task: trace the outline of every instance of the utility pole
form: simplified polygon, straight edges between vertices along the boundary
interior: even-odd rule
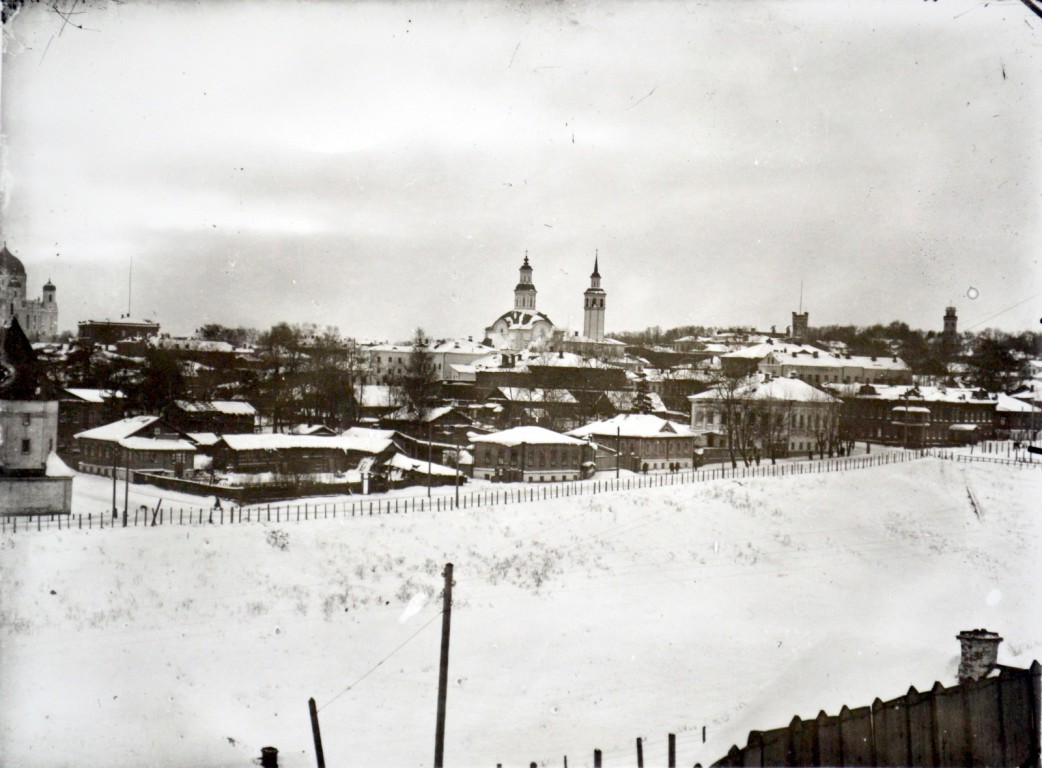
[[[446,563],[444,572],[445,582],[443,596],[442,631],[440,657],[439,680],[435,742],[434,768],[443,768],[443,762],[446,708],[451,614],[453,574],[453,563]]]
[[[460,445],[459,435],[457,430],[456,441],[456,454],[455,493],[455,505],[458,510],[459,507],[459,488],[461,455],[462,449]]]
[[[622,427],[618,425],[615,429],[615,479],[619,479],[619,462],[622,456],[622,451],[619,450],[619,445],[622,439]]]
[[[124,525],[126,525],[128,510],[129,484],[129,449],[124,447],[124,463],[125,477],[124,500],[124,508],[123,512],[124,518]]]
[[[316,703],[314,698],[309,698],[308,702],[314,742],[316,753],[317,768],[325,768],[325,762],[318,717]]]
[[[115,517],[117,513],[117,488],[118,478],[117,449],[118,443],[113,443],[111,448],[112,452],[112,509],[113,517]]]
[[[126,496],[126,491],[125,494],[125,500],[123,514],[123,519],[122,523],[123,527],[127,527],[128,523],[128,508]],[[126,473],[129,478],[129,465],[128,450],[124,449],[125,469]],[[114,509],[115,511],[115,504]]]

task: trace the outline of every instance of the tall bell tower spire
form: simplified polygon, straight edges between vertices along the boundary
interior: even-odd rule
[[[596,341],[604,341],[604,326],[606,293],[601,287],[601,277],[599,271],[599,252],[595,250],[595,261],[594,270],[590,277],[591,281],[590,287],[584,292],[584,325],[583,336]]]
[[[519,271],[520,275],[519,282],[515,288],[515,310],[535,310],[537,292],[532,280],[532,275],[533,269],[529,264],[528,253],[526,249],[525,254],[524,261]]]

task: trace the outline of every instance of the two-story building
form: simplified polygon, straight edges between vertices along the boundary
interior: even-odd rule
[[[196,448],[185,433],[177,429],[158,416],[142,415],[127,418],[75,434],[79,457],[79,470],[86,473],[110,476],[129,470],[153,471],[171,473],[178,477],[182,477],[186,469],[191,469]]]
[[[691,469],[694,457],[694,434],[688,426],[651,414],[620,414],[612,418],[591,423],[570,431],[568,435],[576,438],[591,439],[616,450],[621,467],[633,471],[670,469],[668,468]]]

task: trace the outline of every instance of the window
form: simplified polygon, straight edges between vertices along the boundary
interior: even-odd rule
[[[21,442],[21,451],[24,455],[30,453],[31,449],[31,441],[28,439],[23,439]]]
[[[25,413],[22,420],[24,426],[30,426],[31,422],[31,416],[29,413]]]

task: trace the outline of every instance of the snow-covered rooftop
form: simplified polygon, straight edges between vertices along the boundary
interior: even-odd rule
[[[109,399],[124,398],[123,392],[117,390],[86,388],[65,388],[64,391],[84,401],[98,404],[103,403]]]
[[[617,435],[623,437],[686,437],[691,435],[690,428],[684,424],[673,422],[653,414],[620,414],[612,418],[591,423],[570,431],[566,434],[577,437],[595,436],[602,437],[613,437]]]
[[[295,435],[279,433],[265,434],[224,434],[221,439],[230,449],[238,451],[256,450],[329,449],[377,454],[382,452],[393,445],[389,439],[350,435],[331,436],[309,435]]]
[[[797,378],[754,376],[739,386],[735,393],[735,397],[746,400],[774,400],[791,402],[838,403],[835,397]],[[688,400],[692,402],[718,401],[727,393],[718,386],[698,394],[689,396]]]
[[[117,441],[120,446],[129,450],[134,450],[160,452],[192,452],[196,451],[196,446],[185,440],[142,437],[131,436]]]
[[[917,385],[851,384],[830,384],[825,386],[832,392],[844,397],[858,397],[882,400],[902,400],[950,403],[964,403],[997,404],[999,394],[971,388]]]
[[[174,400],[177,407],[186,412],[204,413],[209,412],[216,412],[228,415],[248,415],[252,416],[257,414],[256,410],[249,402],[230,400],[198,401]]]
[[[127,418],[77,433],[74,437],[116,442],[130,436],[160,420],[159,416],[142,415]]]
[[[456,469],[435,463],[429,463],[424,460],[410,458],[400,453],[395,453],[384,465],[405,471],[438,476],[454,476],[458,473]]]
[[[512,402],[562,403],[574,404],[578,402],[568,389],[553,389],[510,387],[499,387],[496,391],[498,395]]]
[[[579,445],[584,444],[584,441],[537,426],[520,426],[487,435],[469,435],[470,440],[475,443],[489,443],[510,446],[515,446],[523,444],[546,444]]]

